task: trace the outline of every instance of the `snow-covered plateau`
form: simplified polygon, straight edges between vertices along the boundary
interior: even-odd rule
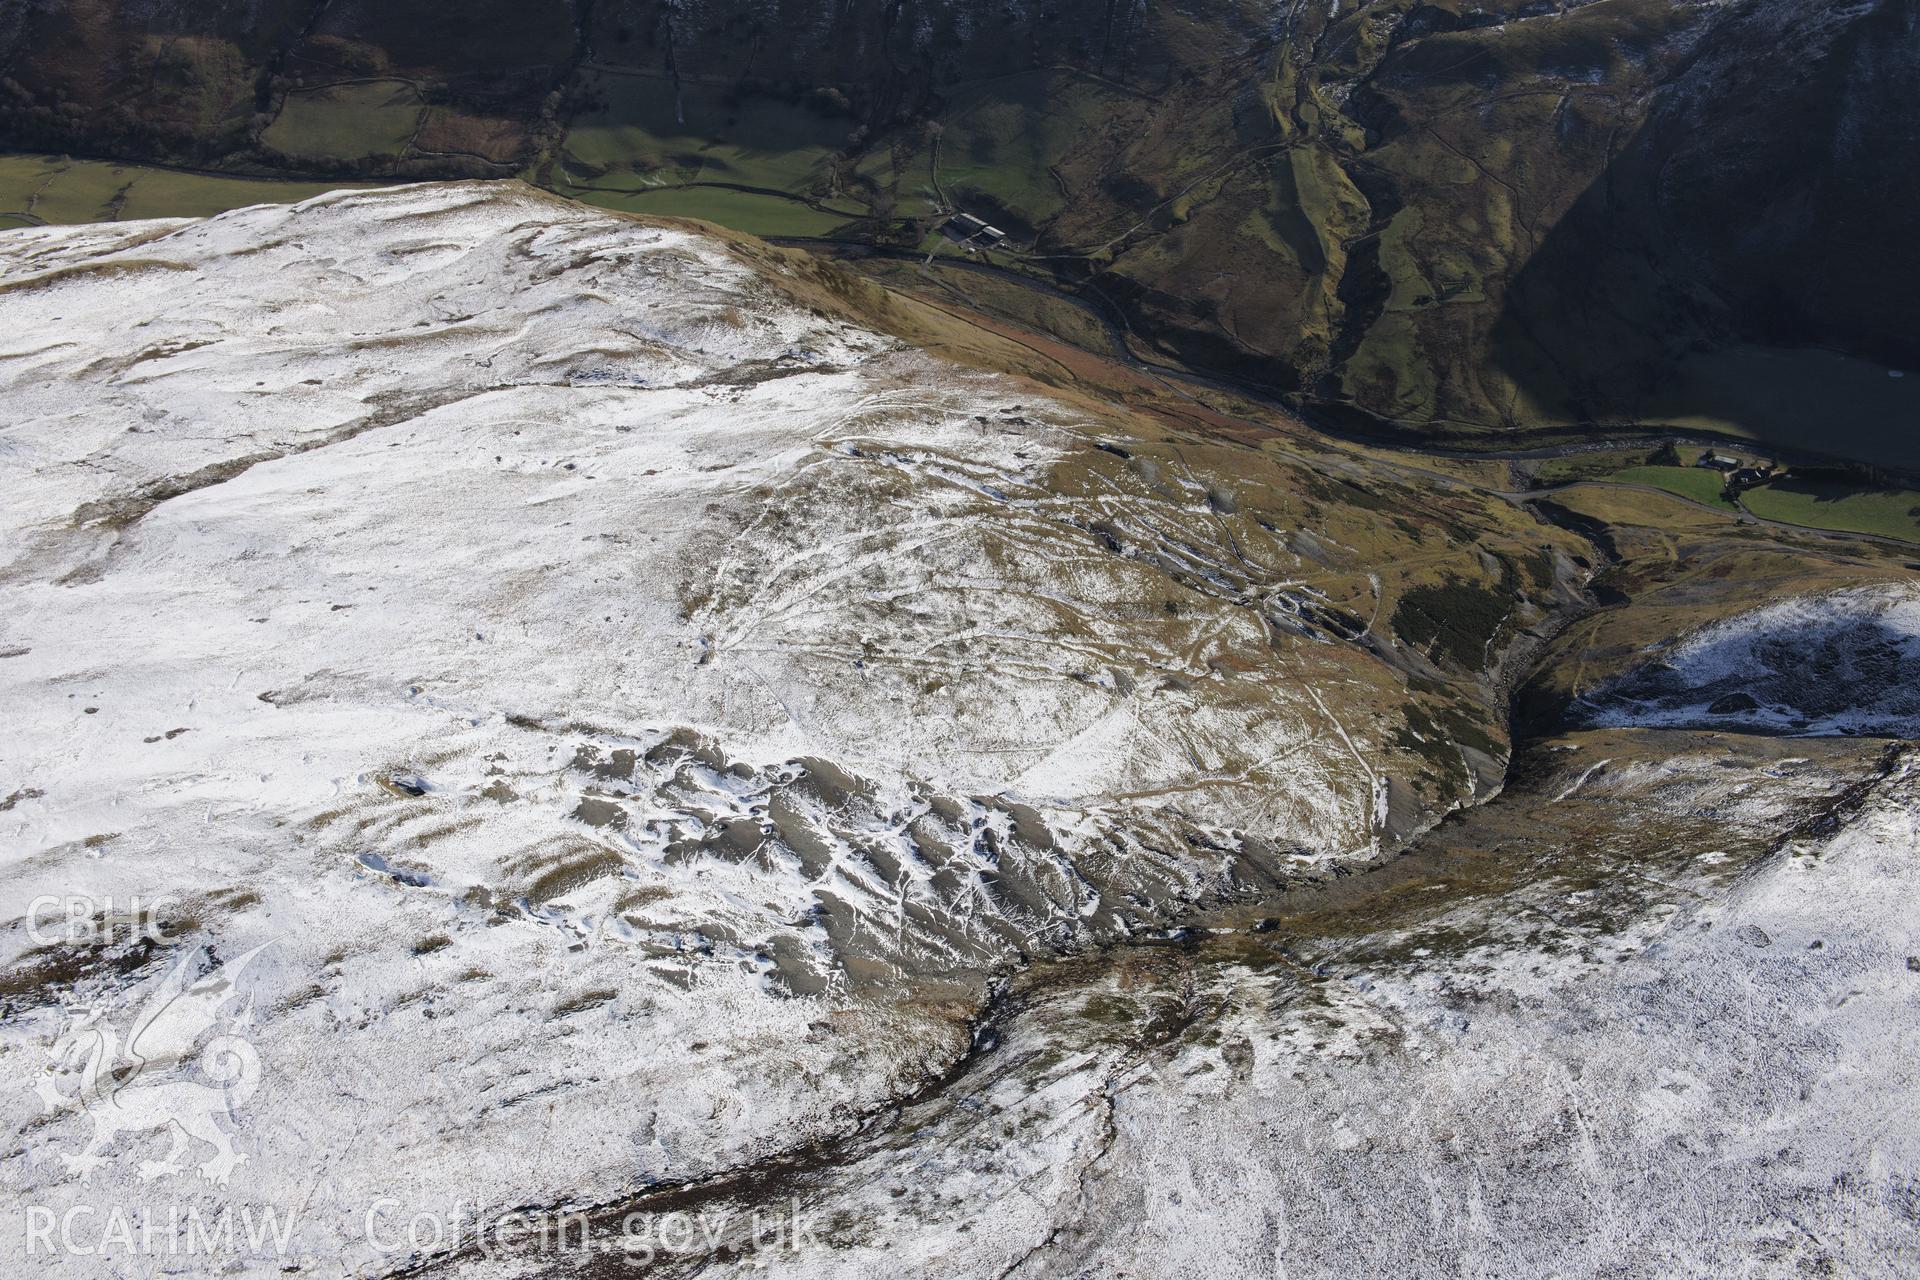
[[[698,1250],[650,1250],[650,1265],[810,1274],[1669,1274],[1910,1272],[1919,1263],[1914,778],[1897,750],[1666,745],[1736,683],[1754,694],[1727,727],[1911,735],[1915,610],[1910,596],[1791,603],[1685,640],[1502,801],[1570,815],[1529,881],[1480,876],[1458,902],[1421,884],[1344,908],[1444,814],[1488,799],[1505,759],[1492,683],[1442,665],[1450,632],[1403,644],[1382,578],[1437,566],[1441,601],[1524,576],[1456,529],[1464,490],[1397,521],[1346,479],[1310,477],[1314,528],[1258,517],[1234,472],[1141,453],[1125,414],[931,356],[865,322],[799,263],[702,229],[594,212],[508,183],[394,187],[213,218],[0,232],[0,1064],[0,1269],[53,1276],[631,1272],[606,1213],[784,1206],[815,1224],[764,1248],[723,1222]],[[488,1221],[594,1205],[588,1249],[484,1248]],[[1536,594],[1566,593],[1571,540],[1494,501],[1488,527],[1521,526]],[[1334,535],[1356,514],[1414,550],[1376,567]],[[1824,628],[1819,689],[1781,655],[1812,618]],[[1284,928],[1231,916],[1263,892],[1300,905]],[[1549,616],[1530,603],[1490,626],[1503,643]],[[1648,895],[1597,913],[1595,876]],[[210,1250],[182,1218],[241,1238]],[[1679,848],[1671,867],[1620,832]]]

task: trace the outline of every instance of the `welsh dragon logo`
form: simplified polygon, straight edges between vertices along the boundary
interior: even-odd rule
[[[198,1166],[202,1178],[223,1186],[247,1156],[235,1150],[231,1134],[218,1122],[233,1115],[257,1090],[261,1066],[255,1049],[240,1032],[251,1022],[252,1002],[237,1010],[238,980],[269,942],[197,977],[206,953],[201,948],[184,953],[146,999],[123,1034],[106,1008],[78,1007],[52,1049],[52,1063],[37,1089],[50,1112],[77,1110],[92,1118],[94,1131],[83,1149],[60,1158],[85,1181],[109,1159],[106,1153],[120,1135],[168,1129],[172,1145],[164,1160],[143,1160],[137,1172],[145,1180],[185,1171],[182,1161],[195,1141],[214,1149]]]

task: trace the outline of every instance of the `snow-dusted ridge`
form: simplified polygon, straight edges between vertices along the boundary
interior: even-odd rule
[[[1677,641],[1583,700],[1585,718],[1597,726],[1703,727],[1817,736],[1860,734],[1920,738],[1920,583],[1858,587],[1780,600],[1710,625]]]
[[[699,230],[605,215],[501,183],[343,193],[199,221],[27,230],[0,235],[0,561],[0,881],[14,910],[4,958],[29,981],[0,1037],[11,1080],[3,1115],[38,1153],[0,1169],[11,1196],[57,1207],[140,1188],[131,1155],[76,1176],[87,1116],[43,1109],[47,1086],[70,1097],[89,1068],[76,1028],[133,1017],[178,963],[201,975],[246,954],[259,1091],[232,1116],[247,1163],[217,1202],[306,1205],[304,1247],[363,1266],[360,1214],[384,1194],[424,1209],[503,1204],[689,1176],[846,1123],[960,1052],[984,975],[1017,956],[1154,923],[1157,903],[1379,844],[1394,674],[1289,613],[1286,636],[1229,598],[1161,610],[1169,572],[1219,576],[1182,522],[1215,525],[1203,487],[1141,478],[1091,444],[1099,425],[1013,381],[939,362],[809,302],[792,283]],[[28,933],[30,902],[167,900],[174,944],[78,954]],[[1164,559],[1103,555],[1089,505],[1121,530],[1168,540]],[[1112,471],[1081,470],[1097,499],[1063,501],[1053,471],[1076,452]],[[1256,651],[1287,678],[1241,677],[1214,657]],[[212,1196],[189,1167],[164,1181],[170,1196]]]

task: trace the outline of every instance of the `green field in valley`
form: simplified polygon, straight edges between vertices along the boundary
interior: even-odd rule
[[[1049,71],[1037,71],[958,87],[939,140],[937,177],[940,189],[960,206],[981,206],[993,216],[1009,215],[1033,228],[1042,225],[1061,211],[1066,198],[1052,170],[1066,158],[1077,137],[1097,119],[1113,95],[1079,76]]]
[[[1825,529],[1865,533],[1920,543],[1920,491],[1895,488],[1873,490],[1836,482],[1789,479],[1743,492],[1741,502],[1750,512],[1764,518]]]
[[[1760,518],[1822,530],[1862,533],[1920,543],[1920,490],[1828,475],[1807,478],[1791,475],[1771,483],[1742,491],[1737,506]],[[1647,465],[1647,450],[1611,450],[1573,454],[1540,462],[1533,470],[1534,483],[1542,487],[1576,484],[1598,486],[1631,485],[1652,488],[1734,515],[1737,507],[1725,497],[1723,474],[1704,467]],[[1747,463],[1760,460],[1750,449],[1718,449]],[[1682,450],[1683,458],[1696,458],[1698,450],[1692,447]]]
[[[556,191],[591,204],[633,213],[698,218],[760,236],[824,237],[868,212],[850,198],[825,199],[829,163],[846,141],[848,119],[775,97],[734,94],[725,86],[673,80],[653,73],[616,73],[602,69],[594,79],[598,108],[575,119],[552,178]]]
[[[292,159],[348,161],[375,155],[399,155],[406,150],[425,108],[418,90],[409,80],[383,79],[332,85],[288,94],[281,112],[262,135],[262,142],[273,150]]]
[[[238,178],[191,173],[166,169],[42,155],[0,154],[0,230],[8,227],[170,217],[199,217],[253,204],[294,202],[353,184]]]
[[[823,212],[794,199],[716,187],[691,186],[687,187],[657,187],[634,192],[585,191],[576,194],[582,202],[630,213],[702,219],[746,233],[764,236],[825,237],[858,215]]]
[[[337,189],[370,184],[238,178],[44,155],[0,154],[0,228],[166,217],[200,217],[254,204],[296,202]],[[704,219],[756,235],[825,236],[862,214],[853,208],[824,212],[795,199],[707,186],[638,186],[632,191],[578,191],[584,202],[622,211]]]
[[[599,74],[594,87],[602,108],[578,117],[567,133],[562,166],[556,169],[555,185],[565,193],[588,189],[640,190],[659,183],[718,182],[805,193],[823,174],[828,161],[845,143],[851,121],[767,96],[730,97],[727,86],[673,81],[663,75]]]
[[[1650,486],[1707,505],[1732,507],[1724,496],[1725,479],[1720,471],[1694,466],[1632,466],[1614,473],[1606,478],[1609,482]]]
[[[654,186],[722,183],[804,195],[861,217],[868,202],[899,216],[927,216],[941,207],[940,197],[1010,223],[1009,230],[1040,225],[1060,212],[1064,197],[1055,171],[1112,93],[1080,76],[1042,70],[952,87],[953,106],[936,131],[901,136],[892,146],[872,148],[842,170],[855,122],[825,102],[741,92],[733,85],[673,79],[663,74],[594,67],[592,82],[596,106],[572,120],[552,182],[561,193],[609,205],[608,192],[643,192]],[[725,216],[746,210],[753,221],[727,224],[753,232],[766,223],[758,205],[728,200],[717,207]],[[777,234],[809,234],[788,217]]]
[[[1609,478],[1627,467],[1644,465],[1649,459],[1652,450],[1643,448],[1638,450],[1608,449],[1571,453],[1537,462],[1531,467],[1531,474],[1537,486],[1546,486]]]

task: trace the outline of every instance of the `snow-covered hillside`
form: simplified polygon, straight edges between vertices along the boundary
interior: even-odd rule
[[[1093,446],[1113,430],[1012,381],[938,362],[816,307],[799,286],[698,231],[607,216],[506,184],[389,189],[190,221],[22,231],[0,237],[0,543],[1,881],[9,903],[163,901],[189,979],[245,953],[260,1092],[235,1118],[252,1161],[224,1195],[328,1203],[308,1218],[323,1251],[358,1232],[348,1222],[403,1169],[410,1205],[600,1192],[724,1165],[765,1142],[832,1129],[958,1054],[988,972],[1018,956],[1154,925],[1159,905],[1245,873],[1379,847],[1402,684],[1379,660],[1284,614],[1282,634],[1239,599],[1168,595],[1176,571],[1206,585],[1235,537],[1202,481],[1153,475]],[[43,1110],[33,1085],[50,1066],[62,1097],[81,1087],[88,1056],[55,1043],[87,1018],[130,1019],[167,977],[157,958],[47,947],[18,919],[5,943],[18,971],[63,975],[20,992],[0,1039],[11,1080],[4,1115],[43,1155],[4,1166],[11,1195],[68,1202],[86,1117]],[[1262,609],[1313,598],[1305,575],[1256,585]],[[1106,550],[1134,535],[1173,540],[1157,559]],[[1069,502],[1055,475],[1069,457],[1084,488]]]
[[[1406,937],[1301,939],[1274,952],[1231,938],[1197,961],[1171,948],[1142,948],[1053,974],[1024,991],[993,1055],[944,1091],[793,1183],[821,1230],[775,1264],[780,1276],[1408,1276],[1908,1276],[1920,1265],[1920,1128],[1912,1112],[1920,1044],[1920,866],[1914,851],[1920,780],[1910,759],[1873,787],[1857,820],[1835,836],[1794,841],[1748,867],[1728,891],[1705,895],[1699,879],[1654,888],[1661,906],[1623,931],[1587,934],[1551,925],[1578,915],[1580,897],[1550,882]],[[699,1207],[739,1254],[703,1246],[669,1257],[665,1275],[755,1275],[766,1258],[744,1242],[748,1203],[717,1192]],[[468,1279],[576,1274],[565,1261],[525,1247],[463,1269]],[[1708,803],[1733,781],[1710,750],[1663,770]],[[1725,835],[1765,822],[1791,786],[1749,794]]]
[[[938,359],[909,345],[908,303],[830,266],[697,227],[606,215],[508,183],[387,188],[191,221],[0,232],[0,1192],[0,1271],[85,1277],[212,1271],[169,1221],[271,1211],[287,1236],[218,1249],[221,1274],[592,1274],[601,1253],[483,1252],[475,1229],[501,1210],[601,1205],[589,1245],[621,1247],[605,1215],[664,1204],[808,1210],[825,1224],[773,1254],[726,1234],[678,1260],[828,1275],[1330,1271],[1592,1271],[1644,1237],[1628,1273],[1725,1269],[1748,1237],[1808,1265],[1891,1257],[1914,1196],[1913,1125],[1894,1113],[1914,1049],[1913,768],[1883,744],[1681,732],[1666,725],[1914,733],[1915,604],[1891,587],[1786,602],[1638,654],[1651,664],[1594,694],[1619,727],[1538,744],[1509,772],[1505,690],[1566,631],[1595,548],[1443,466],[1226,430]]]
[[[1730,728],[1815,736],[1835,734],[1920,737],[1920,586],[1910,582],[1848,589],[1775,601],[1687,634],[1585,699],[1584,714],[1593,724]]]

